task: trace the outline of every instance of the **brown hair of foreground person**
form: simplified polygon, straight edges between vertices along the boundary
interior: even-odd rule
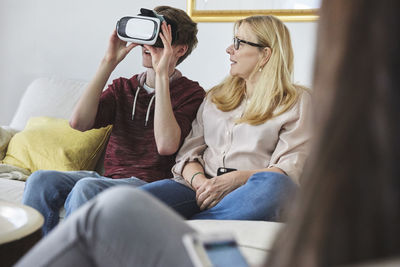
[[[333,266],[396,258],[400,256],[400,49],[400,36],[398,32],[400,25],[400,1],[390,0],[336,0],[323,2],[320,15],[314,82],[316,113],[317,136],[313,152],[303,176],[300,197],[285,230],[277,239],[266,266]]]

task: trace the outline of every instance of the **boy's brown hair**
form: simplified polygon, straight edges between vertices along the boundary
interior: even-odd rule
[[[198,31],[197,27],[197,23],[194,22],[187,14],[187,13],[180,9],[175,8],[168,6],[158,6],[153,9],[161,15],[165,16],[169,20],[175,23],[177,27],[175,40],[172,45],[187,45],[187,50],[185,54],[178,59],[177,64],[178,65],[189,55],[190,55],[193,50],[197,45],[198,41],[197,36],[196,37]]]

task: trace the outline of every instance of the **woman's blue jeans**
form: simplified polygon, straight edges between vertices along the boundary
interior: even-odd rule
[[[214,219],[237,220],[256,220],[279,221],[286,202],[293,199],[298,187],[288,176],[273,172],[261,172],[255,174],[250,177],[247,183],[228,194],[214,207],[205,211],[201,211],[197,205],[196,200],[196,194],[191,188],[169,179],[158,181],[144,185],[139,188],[148,192],[159,199],[187,219]]]
[[[129,185],[137,187],[146,184],[146,182],[134,177],[121,179],[113,179],[104,177],[93,171],[72,171],[64,172],[48,170],[41,170],[33,173],[27,180],[22,200],[23,204],[33,207],[43,215],[45,220],[42,228],[44,236],[57,225],[59,221],[59,211],[64,205],[66,213],[66,217],[81,206],[98,194],[108,188],[115,185]]]

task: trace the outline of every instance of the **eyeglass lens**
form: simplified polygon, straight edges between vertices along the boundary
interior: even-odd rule
[[[240,40],[239,39],[235,37],[234,40],[234,49],[237,50],[239,49],[240,44]]]

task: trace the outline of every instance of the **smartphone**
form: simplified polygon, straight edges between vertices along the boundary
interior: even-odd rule
[[[229,267],[233,266],[240,267],[247,267],[249,266],[241,252],[233,235],[229,233],[206,234],[196,233],[191,233],[183,236],[183,243],[195,267],[209,267],[213,266],[218,267]]]
[[[219,167],[217,170],[217,176],[219,176],[226,173],[233,171],[235,171],[238,169],[232,168]]]

